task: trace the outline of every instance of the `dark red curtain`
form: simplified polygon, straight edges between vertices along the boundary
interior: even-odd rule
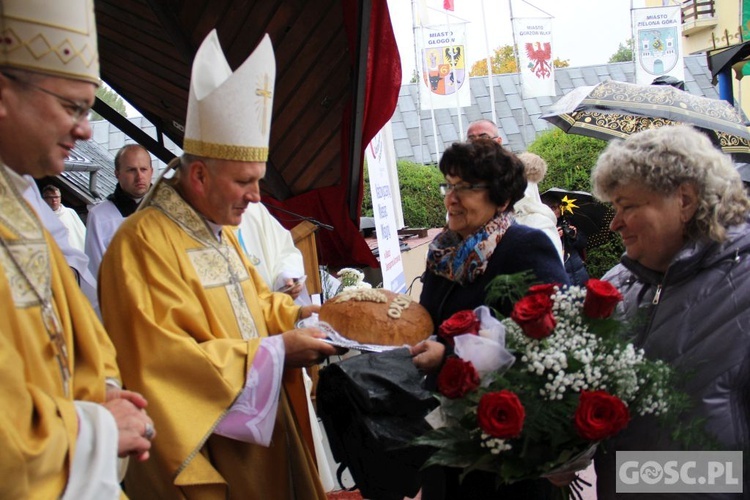
[[[271,207],[275,205],[311,217],[334,227],[333,231],[319,230],[317,234],[319,262],[332,267],[355,266],[378,266],[377,260],[360,234],[358,224],[350,219],[347,192],[351,177],[350,151],[353,141],[351,136],[352,122],[352,111],[351,106],[344,113],[342,125],[341,170],[341,182],[336,186],[311,191],[286,200],[282,204],[275,200],[267,198],[263,200],[288,229],[297,223],[285,220],[283,214],[275,213]],[[396,106],[401,83],[401,69],[399,53],[392,27],[386,0],[372,0],[370,21],[361,148],[358,152],[361,177],[364,149],[374,136],[392,116]],[[353,68],[356,63],[357,25],[359,2],[343,0],[342,5]],[[360,181],[358,188],[358,201],[357,214],[360,215],[363,192],[363,185]]]

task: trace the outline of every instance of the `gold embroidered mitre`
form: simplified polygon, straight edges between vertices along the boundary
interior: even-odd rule
[[[212,30],[200,46],[193,62],[183,148],[185,153],[205,157],[229,160],[261,162],[267,161],[276,67],[271,38],[266,34],[256,49],[233,74],[221,49],[216,30]]]
[[[0,5],[0,66],[6,66],[58,76],[87,81],[100,85],[100,79],[96,29],[93,0],[1,0]]]

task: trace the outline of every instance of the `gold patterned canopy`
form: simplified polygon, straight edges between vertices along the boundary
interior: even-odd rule
[[[654,85],[639,85],[614,81],[606,81],[592,87],[579,87],[561,98],[542,118],[557,126],[566,132],[607,140],[626,137],[638,131],[683,123],[695,126],[708,135],[714,144],[737,161],[750,162],[750,134],[742,114],[726,101],[697,96],[670,86]]]

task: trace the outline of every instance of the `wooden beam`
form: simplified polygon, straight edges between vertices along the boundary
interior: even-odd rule
[[[132,123],[125,117],[97,97],[92,109],[128,136],[144,147],[162,161],[168,164],[171,159],[176,156],[169,150],[161,143],[157,141]],[[158,132],[161,136],[161,132]]]

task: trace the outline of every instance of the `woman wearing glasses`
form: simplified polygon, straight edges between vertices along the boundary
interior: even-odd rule
[[[439,164],[446,181],[441,187],[448,216],[447,227],[430,243],[420,302],[430,313],[436,328],[446,319],[458,311],[472,309],[485,304],[485,288],[495,276],[531,270],[539,282],[569,284],[569,280],[554,245],[542,231],[515,223],[513,213],[514,204],[523,197],[527,183],[522,162],[514,155],[492,140],[479,139],[466,143],[455,143],[444,152]],[[432,468],[425,472],[422,494],[423,500],[500,498],[500,494],[513,498],[544,498],[551,488],[546,480],[522,482],[496,490],[494,475],[477,471],[469,473],[459,485],[458,469]],[[415,366],[429,374],[435,374],[451,351],[450,347],[438,341],[427,341],[411,348]],[[490,304],[504,315],[509,315],[512,307],[510,303]]]

